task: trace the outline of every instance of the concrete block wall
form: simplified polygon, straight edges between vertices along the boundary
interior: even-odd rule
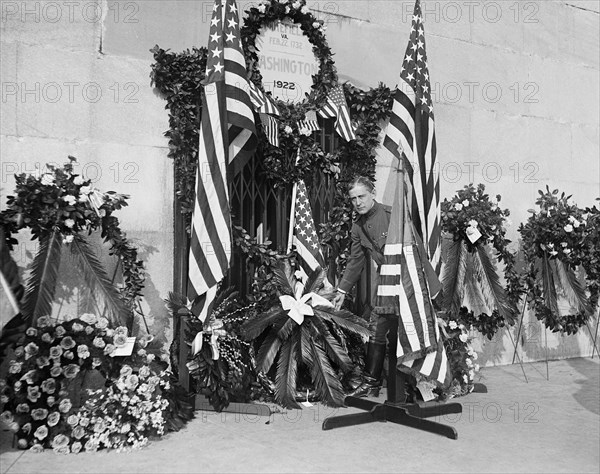
[[[165,102],[151,89],[149,79],[153,45],[176,51],[206,45],[212,1],[145,1],[133,2],[99,0],[78,2],[3,1],[0,33],[2,97],[0,113],[0,154],[2,161],[1,205],[13,188],[12,173],[34,169],[35,163],[60,162],[69,154],[78,157],[82,168],[100,189],[131,194],[130,206],[118,214],[125,230],[143,246],[149,274],[145,304],[152,331],[168,344],[171,325],[161,301],[172,288],[173,210],[172,166],[163,132],[169,127]],[[484,183],[491,195],[502,194],[502,206],[511,209],[510,239],[518,241],[517,225],[527,219],[527,209],[533,207],[537,191],[547,185],[569,192],[580,206],[591,205],[600,194],[599,135],[599,4],[596,0],[534,1],[422,1],[434,104],[443,197],[449,198],[467,183]],[[382,82],[393,88],[409,35],[413,0],[339,0],[328,2],[307,2],[315,15],[328,23],[327,35],[340,77],[364,88]],[[549,357],[568,357],[591,354],[591,340],[585,328],[578,336],[560,337],[548,334]],[[538,360],[546,357],[544,330],[527,312],[525,316],[524,359]],[[483,363],[500,364],[512,362],[510,339],[505,332],[492,342],[476,340]],[[32,244],[23,240],[23,266]],[[240,10],[257,3],[239,1]],[[380,162],[379,175],[386,173],[387,166]]]

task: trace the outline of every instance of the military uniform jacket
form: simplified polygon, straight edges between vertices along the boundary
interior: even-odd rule
[[[358,217],[354,222],[351,231],[351,246],[350,255],[347,261],[347,265],[342,278],[338,286],[339,289],[345,292],[349,292],[353,286],[359,279],[362,271],[365,264],[366,256],[370,255],[374,263],[378,268],[383,261],[383,249],[387,238],[391,211],[391,207],[375,202],[372,208],[365,214]],[[377,272],[373,271],[374,280],[375,284],[372,283],[372,290],[376,289],[376,282]]]

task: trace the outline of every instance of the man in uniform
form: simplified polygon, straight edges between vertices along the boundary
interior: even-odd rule
[[[348,193],[352,204],[358,216],[352,225],[351,234],[351,249],[346,268],[337,289],[337,294],[333,301],[336,309],[341,308],[346,295],[360,278],[368,256],[370,256],[373,267],[371,273],[371,298],[370,305],[372,309],[377,294],[378,270],[383,261],[383,252],[388,233],[391,212],[391,208],[375,201],[375,189],[372,181],[364,177],[357,177],[349,184]],[[398,316],[393,314],[388,315],[372,314],[371,318],[374,324],[374,336],[370,338],[367,349],[367,355],[362,383],[350,395],[355,397],[378,396],[381,385],[381,377],[386,351],[386,338],[389,334],[396,338],[398,323]],[[405,388],[402,392],[406,392],[406,374],[397,372],[399,387]],[[400,393],[400,402],[405,401],[405,393]]]

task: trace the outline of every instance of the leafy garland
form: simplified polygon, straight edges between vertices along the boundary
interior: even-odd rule
[[[33,239],[42,242],[54,234],[62,235],[62,244],[81,244],[78,234],[86,232],[89,234],[100,229],[105,242],[110,244],[109,254],[117,256],[123,265],[124,286],[120,290],[123,301],[131,313],[135,310],[135,306],[144,286],[145,274],[143,261],[139,260],[137,250],[128,240],[125,233],[121,231],[118,218],[111,213],[127,205],[128,196],[119,194],[112,191],[101,193],[93,187],[91,182],[74,173],[76,158],[69,156],[69,161],[60,168],[46,164],[46,169],[36,174],[24,174],[15,175],[16,185],[14,196],[8,196],[6,209],[0,213],[0,223],[3,229],[7,246],[11,251],[17,240],[12,236],[24,228],[30,228]]]
[[[443,306],[451,319],[467,326],[475,328],[491,340],[498,329],[508,324],[514,324],[517,313],[517,304],[522,291],[519,276],[515,269],[515,255],[507,249],[510,242],[506,237],[505,223],[509,214],[508,209],[501,209],[498,204],[502,196],[497,195],[495,200],[490,200],[483,184],[476,186],[468,184],[450,200],[445,199],[441,205],[441,216],[442,230],[452,235],[453,241],[448,251],[448,257],[443,269],[442,281],[444,288]],[[504,274],[507,282],[506,290],[501,287],[495,267],[487,249],[488,243],[494,249],[499,261],[505,264]],[[475,316],[467,307],[461,307],[466,295],[474,303],[480,302],[493,309],[491,315],[484,313]]]
[[[525,223],[518,227],[523,239],[523,248],[527,265],[525,281],[529,304],[538,319],[554,332],[576,333],[587,321],[597,307],[600,287],[600,271],[598,267],[600,256],[598,241],[600,219],[597,207],[582,209],[569,202],[570,197],[556,190],[551,191],[546,186],[546,192],[538,191],[540,195],[536,201],[540,211],[528,210],[532,214]],[[560,315],[558,304],[558,293],[563,293],[576,310],[574,314]],[[579,280],[574,272],[581,265],[585,271],[585,285]]]

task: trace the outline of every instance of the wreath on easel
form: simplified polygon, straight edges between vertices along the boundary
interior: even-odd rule
[[[546,186],[546,192],[538,191],[540,195],[536,202],[540,211],[530,210],[531,215],[525,224],[521,224],[519,231],[523,239],[523,248],[527,265],[525,280],[529,306],[534,312],[537,319],[541,321],[552,331],[574,334],[585,325],[597,307],[600,287],[600,274],[598,268],[600,257],[597,238],[600,221],[598,208],[592,207],[584,210],[569,202],[570,197],[556,190],[551,191]],[[561,297],[567,301],[572,311],[568,315],[560,311],[559,304]],[[576,271],[580,266],[585,272],[585,277],[581,278]]]

